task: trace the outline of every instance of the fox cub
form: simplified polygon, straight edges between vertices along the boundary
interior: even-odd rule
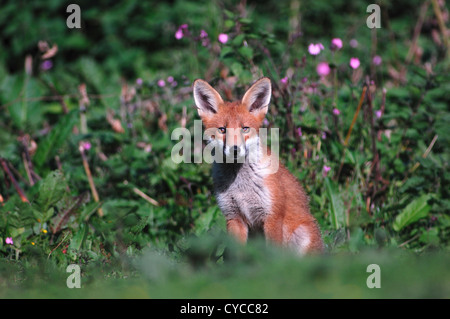
[[[271,83],[269,78],[263,77],[253,84],[240,101],[224,102],[219,93],[206,82],[199,79],[193,83],[193,94],[198,113],[205,127],[205,133],[216,148],[220,150],[226,161],[214,161],[212,170],[214,189],[218,204],[227,221],[227,231],[243,243],[247,241],[249,230],[263,230],[266,239],[292,248],[300,254],[323,251],[323,243],[318,225],[314,217],[310,214],[307,196],[295,177],[280,163],[278,157],[273,155],[269,148],[260,141],[259,131],[268,109],[271,96]]]

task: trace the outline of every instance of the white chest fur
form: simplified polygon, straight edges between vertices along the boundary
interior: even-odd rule
[[[231,218],[240,215],[251,227],[261,225],[266,215],[270,213],[271,205],[271,200],[269,191],[264,182],[264,170],[260,168],[260,163],[241,163],[243,164],[217,163],[213,163],[213,176],[216,198],[221,209],[226,218]]]

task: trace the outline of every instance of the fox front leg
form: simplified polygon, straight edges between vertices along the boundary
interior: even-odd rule
[[[248,236],[248,227],[246,223],[240,218],[232,218],[227,220],[227,230],[229,234],[230,234],[243,244],[245,244],[247,240]]]

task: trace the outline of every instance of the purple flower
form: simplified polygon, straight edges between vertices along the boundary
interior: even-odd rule
[[[266,127],[267,126],[269,125],[269,121],[265,118],[264,118],[263,123]]]
[[[322,134],[321,138],[325,140],[326,138],[326,132],[322,132]]]
[[[140,86],[144,83],[143,82],[142,78],[138,78],[136,81],[136,84]]]
[[[352,48],[356,48],[358,45],[358,41],[355,39],[351,39],[349,43]]]
[[[328,75],[330,72],[330,68],[328,63],[326,62],[322,62],[318,64],[316,70],[319,76],[323,77]]]
[[[171,83],[174,82],[174,78],[171,76],[170,75],[167,79],[167,82]]]
[[[288,81],[288,77],[287,76],[283,78],[280,80],[281,83],[286,84]]]
[[[46,71],[52,68],[53,66],[53,64],[51,60],[45,60],[41,65],[41,69],[45,71]]]
[[[13,241],[12,237],[7,237],[5,241],[6,244],[13,245]]]
[[[308,50],[311,55],[317,55],[321,52],[320,51],[324,49],[323,45],[321,43],[317,43],[317,44],[312,43],[308,46]]]
[[[160,87],[164,87],[165,85],[165,81],[161,79],[159,81],[158,79],[157,85]]]
[[[205,30],[201,30],[200,34],[200,38],[202,46],[206,47],[209,46],[210,42],[210,40],[209,40],[207,32]]]
[[[382,59],[381,56],[377,55],[375,56],[374,56],[372,61],[374,65],[378,66],[382,63]]]
[[[376,109],[375,114],[378,119],[381,118],[382,114],[382,111],[381,110],[377,110]]]
[[[302,131],[300,126],[298,129],[297,127],[297,132],[300,138],[302,135]]]
[[[350,63],[349,63],[351,67],[351,68],[356,69],[360,66],[360,60],[357,58],[353,57],[350,59]]]
[[[340,116],[340,110],[336,108],[333,108],[333,111],[332,111],[334,115],[338,116],[339,114]]]
[[[339,50],[343,47],[343,43],[341,39],[339,38],[333,38],[331,41],[331,49],[334,50]]]
[[[218,41],[224,44],[228,42],[228,38],[229,38],[227,34],[221,33],[220,35],[219,33],[218,40]]]

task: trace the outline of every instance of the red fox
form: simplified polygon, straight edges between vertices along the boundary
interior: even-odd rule
[[[271,155],[271,151],[259,140],[259,131],[268,109],[271,96],[271,83],[269,78],[264,77],[255,82],[245,94],[241,101],[224,102],[219,93],[206,82],[200,79],[196,80],[193,85],[194,101],[211,143],[215,143],[227,158],[226,162],[214,161],[212,170],[214,189],[218,204],[227,221],[227,231],[239,241],[245,244],[250,230],[262,230],[267,240],[292,248],[300,254],[323,251],[323,243],[317,222],[309,210],[309,199],[295,177],[280,163],[274,163],[279,160]],[[251,152],[256,153],[256,160],[250,161]],[[275,167],[276,171],[269,169]]]

